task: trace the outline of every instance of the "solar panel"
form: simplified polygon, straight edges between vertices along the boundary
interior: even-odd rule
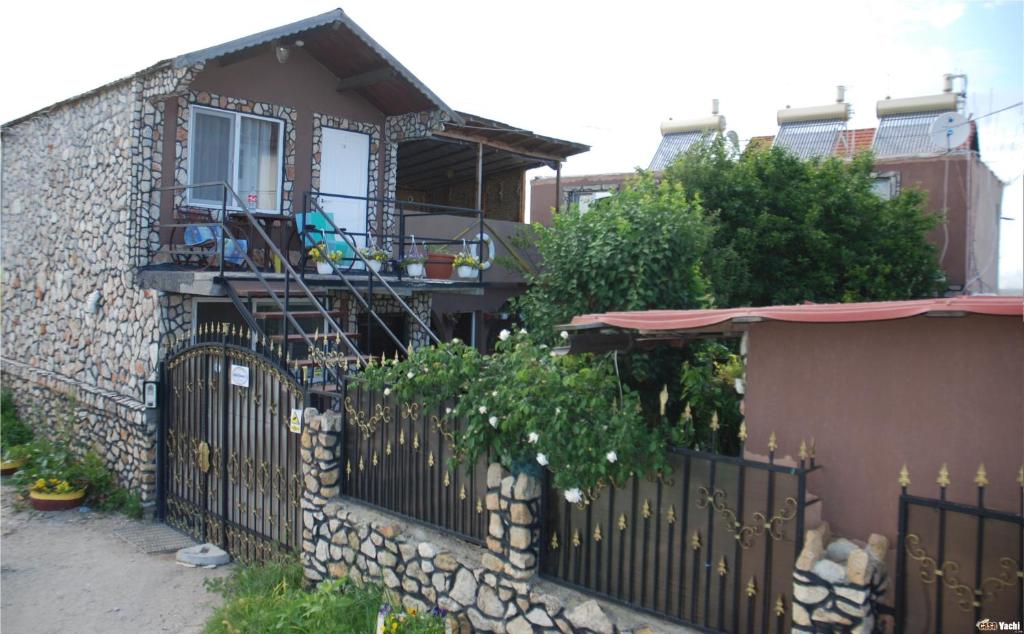
[[[873,144],[873,151],[877,157],[883,157],[906,156],[939,153],[940,149],[935,147],[929,136],[929,129],[931,124],[942,111],[882,116]]]
[[[707,131],[698,130],[664,135],[648,170],[663,170],[679,156],[687,151],[697,142],[701,142],[704,137],[713,134]]]
[[[791,152],[801,159],[807,159],[831,155],[835,150],[840,134],[846,130],[846,121],[839,119],[829,120],[805,121],[781,124],[773,144],[774,147],[781,147]]]

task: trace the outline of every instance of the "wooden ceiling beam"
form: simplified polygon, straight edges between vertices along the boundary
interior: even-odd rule
[[[565,161],[565,157],[545,152],[537,152],[519,147],[481,135],[477,135],[464,132],[449,127],[436,135],[482,144],[489,147],[521,155],[525,155],[530,157],[559,162]]]

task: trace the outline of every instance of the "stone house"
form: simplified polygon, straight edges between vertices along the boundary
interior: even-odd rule
[[[499,331],[505,299],[522,289],[523,277],[495,265],[469,281],[414,279],[403,275],[397,260],[430,244],[455,250],[472,249],[485,263],[503,255],[525,260],[509,240],[523,225],[526,169],[558,163],[588,148],[452,109],[339,10],[168,60],[2,125],[3,385],[14,388],[20,401],[54,419],[58,402],[72,399],[81,438],[100,447],[124,485],[154,500],[157,410],[144,406],[144,383],[156,379],[165,344],[215,326],[259,330],[299,363],[309,336],[334,328],[355,342],[348,355],[381,354],[428,341],[432,331],[485,345],[489,327]],[[320,209],[358,245],[382,247],[390,260],[377,284],[350,248],[343,273],[316,276],[303,255],[310,245],[295,216]],[[273,304],[272,289],[292,301],[284,310]],[[291,299],[297,284],[312,293]]]

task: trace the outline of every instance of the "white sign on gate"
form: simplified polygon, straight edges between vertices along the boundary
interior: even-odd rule
[[[301,409],[292,409],[291,411],[289,428],[292,433],[301,433],[303,410]]]
[[[230,376],[232,385],[248,388],[250,384],[249,379],[250,374],[248,366],[241,366],[232,364],[230,368]]]

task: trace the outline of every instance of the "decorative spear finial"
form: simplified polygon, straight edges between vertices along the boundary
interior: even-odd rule
[[[975,484],[980,488],[987,486],[988,484],[987,474],[983,462],[979,466],[974,479]]]
[[[710,429],[714,432],[718,430],[720,426],[719,423],[719,418],[718,413],[716,410],[712,415],[710,425]]]
[[[696,551],[701,549],[701,538],[698,530],[694,530],[690,542],[691,548]]]
[[[728,572],[727,564],[724,555],[723,555],[720,560],[717,567],[717,573],[721,576],[725,576]]]
[[[909,477],[909,472],[906,464],[904,463],[899,472],[898,482],[901,487],[905,489],[910,485],[911,481]]]
[[[683,415],[683,419],[686,423],[692,421],[692,414],[691,407],[688,402],[684,408]]]
[[[747,428],[745,422],[746,421],[741,421],[741,422],[737,436],[741,442],[746,442],[748,435]]]
[[[1022,465],[1019,470],[1018,473],[1017,479],[1018,485],[1019,483],[1023,489],[1024,487],[1024,465]]]
[[[665,417],[666,408],[669,396],[667,384],[665,384],[659,395],[660,409],[660,415]]]
[[[774,609],[775,614],[778,618],[785,614],[785,604],[784,600],[783,595],[780,594],[775,604]]]
[[[769,437],[768,446],[769,452],[774,452],[778,447],[776,434],[773,430]]]
[[[949,473],[948,468],[946,463],[943,463],[940,469],[938,477],[936,480],[940,487],[945,488],[950,484]]]
[[[809,458],[809,454],[806,441],[802,439],[800,443],[799,450],[799,457],[801,461],[805,461]]]
[[[627,526],[627,522],[626,518],[624,514],[620,514],[617,522],[617,526],[620,531],[625,530]]]
[[[746,592],[747,596],[753,598],[757,593],[757,589],[755,580],[753,575],[748,582],[746,588]]]

